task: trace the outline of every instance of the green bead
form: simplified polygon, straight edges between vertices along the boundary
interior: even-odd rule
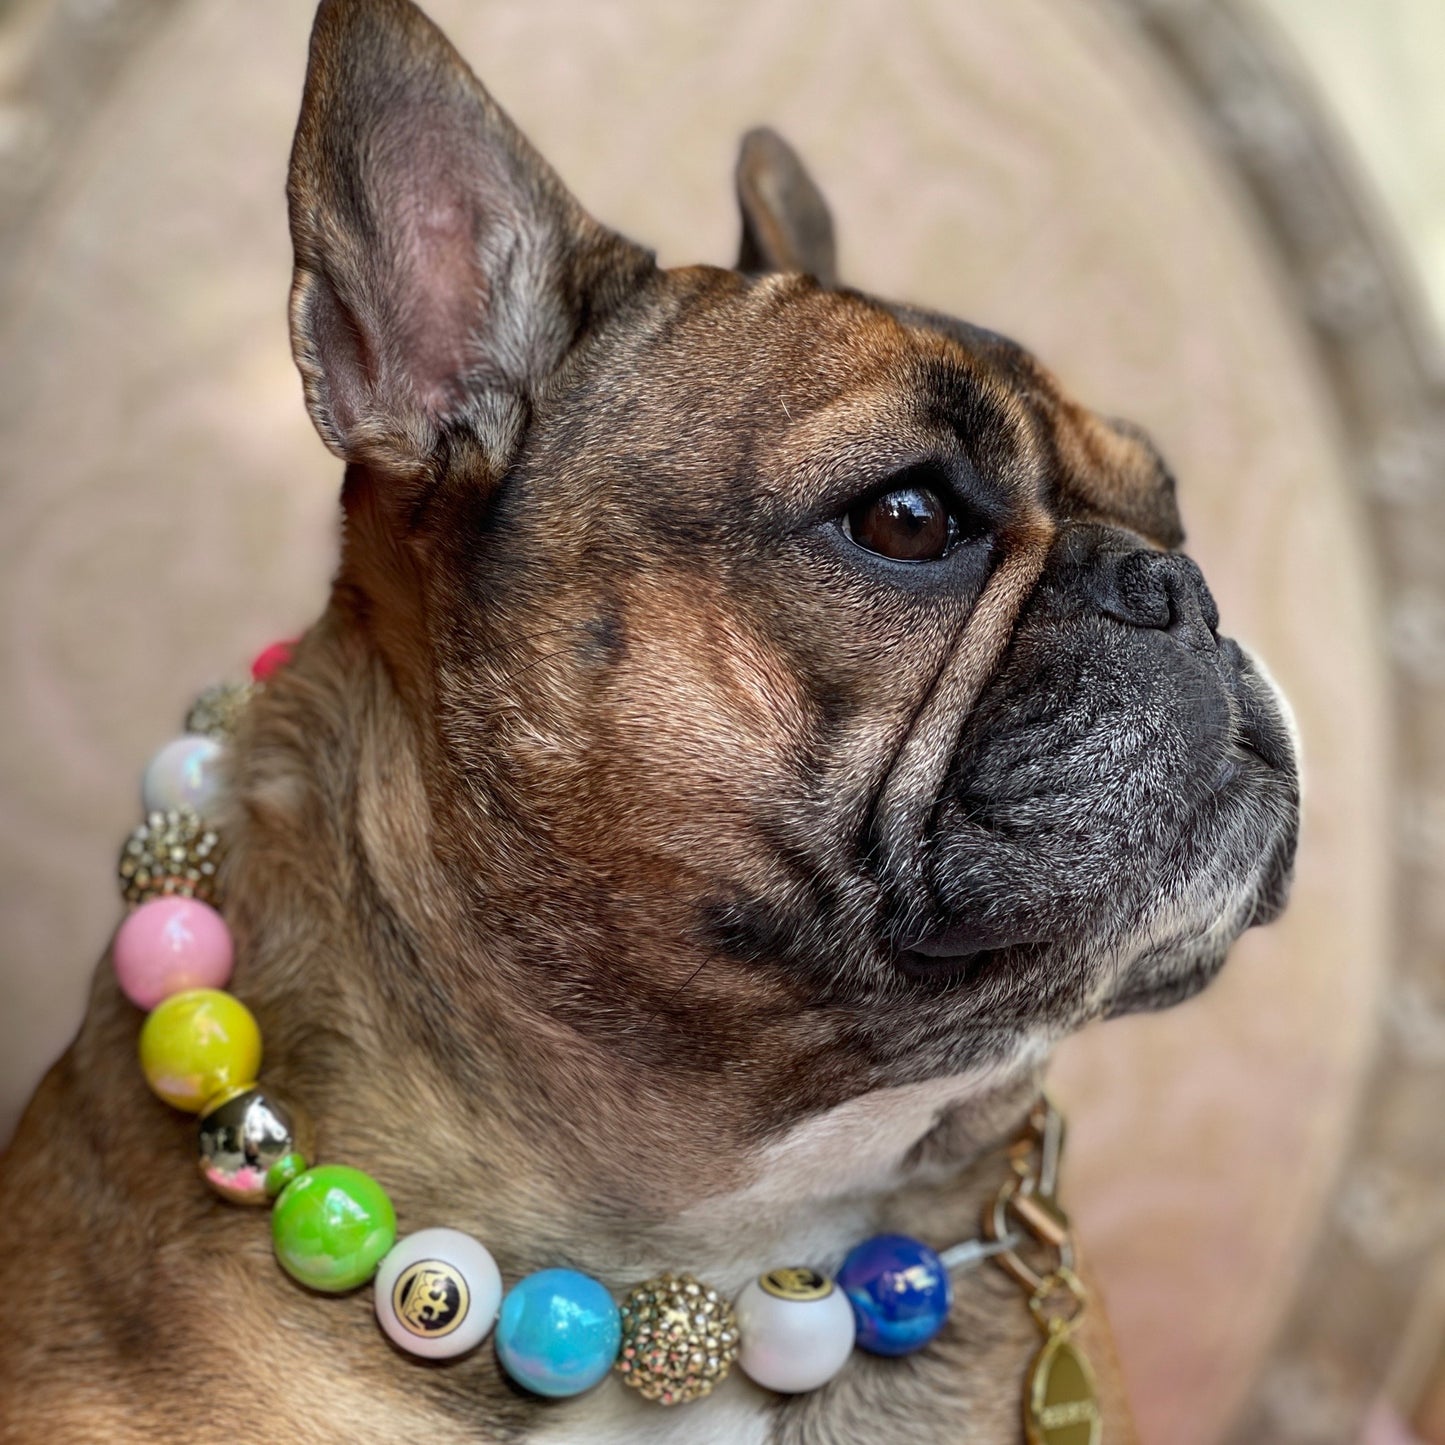
[[[283,1189],[272,1212],[273,1244],[278,1261],[293,1278],[312,1289],[330,1293],[351,1290],[370,1280],[383,1256],[392,1248],[396,1237],[396,1214],[386,1191],[365,1173],[344,1165],[322,1165],[302,1173]]]
[[[283,1156],[274,1163],[267,1172],[264,1183],[265,1190],[268,1196],[273,1199],[283,1191],[285,1187],[307,1169],[308,1164],[304,1155],[298,1152],[293,1152]]]

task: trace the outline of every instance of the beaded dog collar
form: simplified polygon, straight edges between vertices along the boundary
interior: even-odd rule
[[[234,964],[231,935],[217,910],[221,839],[204,821],[218,794],[218,762],[251,693],[290,658],[290,644],[280,643],[258,656],[249,685],[212,687],[190,709],[184,735],[163,747],[145,770],[142,791],[147,820],[126,843],[119,868],[125,899],[134,906],[116,933],[111,954],[121,989],[147,1016],[139,1037],[140,1062],[150,1088],[166,1103],[198,1115],[201,1177],[223,1198],[241,1204],[270,1204],[275,1257],[289,1275],[312,1290],[340,1294],[374,1281],[374,1309],[383,1332],[405,1353],[431,1360],[449,1360],[475,1349],[492,1332],[500,1365],[517,1384],[543,1397],[571,1397],[597,1385],[610,1373],[662,1406],[694,1402],[709,1394],[735,1363],[759,1386],[788,1395],[819,1389],[843,1370],[854,1348],[894,1357],[920,1350],[944,1328],[952,1301],[951,1275],[990,1260],[1020,1286],[1045,1339],[1026,1372],[1023,1416],[1029,1445],[1101,1445],[1102,1423],[1090,1366],[1071,1336],[1087,1301],[1074,1270],[1070,1226],[1056,1199],[1064,1122],[1043,1098],[1010,1151],[1010,1174],[985,1212],[982,1236],[939,1251],[904,1235],[879,1235],[854,1246],[833,1278],[808,1265],[773,1268],[747,1284],[733,1301],[689,1274],[665,1274],[635,1286],[618,1305],[603,1283],[569,1268],[551,1268],[523,1277],[505,1291],[498,1266],[484,1244],[453,1228],[428,1226],[398,1240],[396,1213],[383,1187],[356,1167],[316,1163],[313,1132],[303,1112],[256,1082],[261,1060],[260,1029],[244,1004],[224,990]]]

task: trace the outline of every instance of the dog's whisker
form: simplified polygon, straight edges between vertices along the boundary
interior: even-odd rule
[[[665,1007],[670,1009],[704,970],[708,961],[708,955],[704,957],[688,975],[673,993],[667,996]]]
[[[504,691],[517,681],[537,668],[566,656],[573,650],[569,648],[559,648],[530,659],[525,663],[499,676],[488,680],[494,692]]]

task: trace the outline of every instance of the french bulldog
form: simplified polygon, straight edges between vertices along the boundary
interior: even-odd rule
[[[1225,635],[1200,569],[1185,555],[1173,477],[1140,430],[1084,409],[1019,345],[975,326],[838,285],[828,209],[792,152],[770,132],[748,137],[741,158],[742,267],[671,269],[589,217],[410,0],[321,0],[290,175],[293,345],[311,418],[344,467],[342,556],[328,608],[244,714],[227,756],[225,910],[238,950],[234,988],[261,1021],[267,1082],[312,1113],[323,1153],[383,1180],[405,1229],[447,1223],[486,1242],[506,1278],[565,1263],[620,1290],[662,1270],[691,1270],[727,1294],[779,1263],[833,1270],[853,1243],[886,1228],[942,1245],[973,1236],[1054,1043],[1090,1021],[1179,1002],[1208,983],[1238,935],[1284,906],[1299,817],[1295,749],[1283,701],[1251,657]],[[542,1401],[509,1384],[489,1346],[447,1365],[420,1365],[381,1338],[367,1295],[313,1296],[281,1275],[259,1214],[225,1204],[193,1177],[194,1125],[150,1096],[134,1064],[138,1016],[102,965],[77,1040],[40,1086],[0,1171],[0,1435],[8,1442],[731,1442],[1020,1442],[1022,1379],[1040,1338],[1017,1287],[992,1267],[960,1276],[950,1323],[930,1346],[901,1360],[857,1354],[828,1387],[776,1397],[735,1371],[708,1400],[666,1410],[612,1379],[574,1400]],[[1104,1370],[1105,1439],[1130,1439],[1097,1308],[1080,1328]]]

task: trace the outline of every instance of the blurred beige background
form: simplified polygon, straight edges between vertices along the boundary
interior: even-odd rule
[[[1179,471],[1191,549],[1211,579],[1230,629],[1261,651],[1295,701],[1310,779],[1295,904],[1283,923],[1245,938],[1219,986],[1176,1013],[1110,1025],[1070,1045],[1056,1077],[1075,1129],[1068,1190],[1107,1291],[1146,1441],[1354,1440],[1363,1402],[1393,1376],[1401,1286],[1358,1298],[1380,1348],[1346,1357],[1344,1333],[1307,1335],[1293,1322],[1341,1220],[1368,1219],[1371,1241],[1397,1216],[1349,1187],[1381,1064],[1398,1046],[1380,1022],[1400,1000],[1391,975],[1402,939],[1395,783],[1415,762],[1398,745],[1400,630],[1416,670],[1437,666],[1434,601],[1399,610],[1361,436],[1363,411],[1414,439],[1402,389],[1379,398],[1344,372],[1390,375],[1368,288],[1399,297],[1418,331],[1430,296],[1445,317],[1444,7],[1435,0],[1135,0],[834,0],[591,0],[434,0],[427,6],[589,207],[675,261],[730,261],[738,231],[728,181],[738,134],[765,119],[795,140],[835,205],[845,277],[868,289],[933,304],[1019,336],[1091,403],[1148,424]],[[176,728],[190,695],[320,609],[332,560],[336,466],[310,431],[286,348],[284,164],[301,83],[310,4],[204,0],[20,0],[0,21],[0,484],[0,668],[11,689],[0,750],[0,1133],[77,1022],[89,973],[119,915],[111,878],[115,848],[136,817],[139,767]],[[1297,168],[1323,148],[1360,175],[1374,227],[1404,236],[1414,271],[1370,268],[1336,240],[1325,187],[1304,197],[1287,250],[1251,189],[1296,126]],[[1264,85],[1227,46],[1259,22],[1330,99],[1323,135],[1296,91]],[[1445,1206],[1427,1170],[1387,1195],[1438,1221],[1385,1263],[1421,1279]],[[1400,524],[1427,572],[1439,546],[1417,516]]]

